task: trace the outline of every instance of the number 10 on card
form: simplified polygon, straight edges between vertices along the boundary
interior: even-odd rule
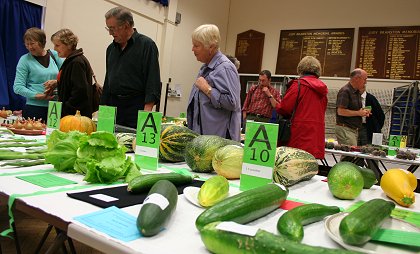
[[[158,166],[158,159],[160,140],[162,113],[160,112],[154,112],[138,111],[138,119],[136,139],[135,159],[135,163],[142,168],[152,170],[157,170]]]

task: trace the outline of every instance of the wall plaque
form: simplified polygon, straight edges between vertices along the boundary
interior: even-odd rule
[[[303,57],[308,55],[316,57],[320,62],[322,66],[322,76],[331,76],[348,77],[351,70],[351,62],[353,46],[354,32],[354,28],[322,29],[288,30],[281,30],[280,37],[276,69],[276,74],[289,75],[297,75],[296,69],[299,62]]]
[[[416,80],[420,79],[420,26],[404,26],[402,27],[360,27],[359,31],[357,51],[356,62],[356,67],[359,67],[367,71],[369,77],[375,78],[396,79],[411,79]]]
[[[259,73],[261,70],[263,51],[265,34],[252,30],[248,30],[248,31],[238,34],[236,44],[235,56],[240,62],[240,67],[238,72],[243,73]]]

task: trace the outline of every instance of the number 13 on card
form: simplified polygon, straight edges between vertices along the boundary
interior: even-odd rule
[[[138,111],[138,119],[136,139],[135,160],[136,164],[142,168],[152,170],[157,170],[158,166],[158,159],[160,140],[162,113],[160,112],[154,112]]]

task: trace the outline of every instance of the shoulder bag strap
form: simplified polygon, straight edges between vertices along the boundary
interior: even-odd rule
[[[58,65],[58,63],[54,55],[50,50],[49,48],[47,51],[48,52],[55,63],[58,69],[60,69]]]
[[[294,108],[291,116],[290,120],[291,122],[293,118],[297,107],[299,101],[300,87],[300,79],[298,79],[298,92]]]

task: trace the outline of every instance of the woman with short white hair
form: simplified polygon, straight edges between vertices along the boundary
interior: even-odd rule
[[[193,130],[203,135],[216,135],[233,140],[240,141],[241,112],[240,91],[241,87],[237,70],[234,64],[223,54],[219,51],[220,39],[220,35],[218,27],[212,24],[205,24],[196,28],[192,34],[192,50],[197,60],[203,64],[199,71],[197,78],[192,88],[188,102],[187,117],[188,127]]]

